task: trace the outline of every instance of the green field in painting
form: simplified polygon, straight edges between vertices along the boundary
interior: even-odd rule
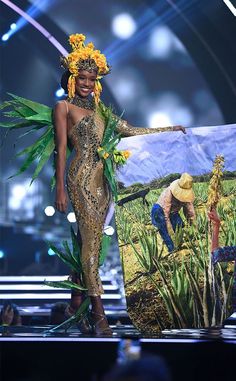
[[[163,187],[156,188],[157,184],[167,186],[173,179],[173,175],[169,175],[167,183],[165,179],[154,181],[150,184],[135,184],[128,188],[121,187],[120,199],[141,189],[150,188],[144,202],[140,198],[126,203],[122,206],[116,206],[116,221],[120,253],[123,269],[128,313],[134,325],[143,332],[156,333],[167,328],[195,328],[221,325],[224,319],[229,316],[232,311],[231,298],[233,279],[233,263],[218,263],[213,270],[211,262],[210,245],[210,233],[211,229],[206,214],[206,208],[207,194],[209,182],[197,182],[199,177],[194,179],[194,191],[196,197],[194,203],[196,217],[193,227],[185,224],[184,228],[178,230],[173,238],[175,245],[175,251],[169,254],[156,228],[151,224],[150,213],[152,206],[157,200]],[[222,181],[223,189],[222,196],[218,206],[218,212],[222,221],[220,236],[220,246],[236,245],[236,221],[235,217],[236,203],[236,183],[234,178]]]

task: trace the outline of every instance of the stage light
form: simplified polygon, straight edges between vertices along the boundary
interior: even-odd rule
[[[126,77],[125,79],[125,77],[114,83],[115,93],[119,99],[120,99],[123,101],[127,101],[131,100],[133,101],[134,94],[135,94],[134,90],[135,86],[136,83]]]
[[[0,259],[4,258],[5,254],[3,250],[0,250]]]
[[[62,55],[65,56],[68,54],[67,50],[58,42],[54,36],[50,34],[51,33],[34,19],[40,14],[39,8],[43,9],[44,13],[46,11],[47,7],[52,6],[55,0],[50,0],[41,1],[43,0],[38,0],[36,4],[33,5],[25,12],[19,7],[10,0],[0,0],[5,4],[14,11],[21,16],[17,21],[15,29],[10,29],[8,38],[10,37],[22,28],[27,23],[29,23],[35,28],[46,38],[47,38],[50,43],[59,50]]]
[[[172,43],[173,37],[171,33],[167,27],[161,27],[163,26],[153,29],[155,30],[151,33],[150,42],[149,49],[150,47],[150,53],[152,57],[163,58],[163,59],[168,58],[171,52],[172,48]]]
[[[61,98],[65,93],[64,89],[60,88],[55,92],[55,94],[57,98]]]
[[[170,118],[166,113],[160,112],[155,112],[151,113],[149,118],[148,121],[148,126],[152,128],[159,127],[169,126],[173,124]]]
[[[2,37],[3,38],[1,38],[3,42],[4,40],[4,42],[8,40],[10,36],[9,37],[9,33],[5,33]]]
[[[193,115],[190,109],[186,107],[182,106],[177,108],[171,113],[174,121],[178,121],[178,123],[184,125],[182,126],[187,126],[192,125],[193,121]]]
[[[55,208],[52,206],[48,206],[44,209],[44,213],[47,215],[45,216],[53,216],[55,213]]]
[[[223,1],[225,4],[233,14],[235,17],[236,15],[236,8],[232,3],[230,0],[223,0]]]
[[[48,255],[51,256],[55,255],[56,254],[50,247],[48,250]]]
[[[10,28],[11,30],[15,30],[17,27],[16,23],[12,23],[10,26]]]
[[[20,184],[16,184],[18,185],[13,185],[12,190],[12,196],[19,200],[22,200],[25,196],[27,192],[26,193],[26,189],[25,186],[24,186]]]
[[[114,229],[113,227],[108,225],[109,226],[105,226],[104,229],[104,233],[109,236],[112,236],[113,235],[115,230]]]
[[[73,212],[69,212],[71,213],[68,213],[67,217],[68,221],[72,223],[76,222],[75,214]]]
[[[113,21],[112,22],[112,30],[114,34],[118,37],[122,39],[127,39],[131,37],[135,32],[137,28],[136,23],[132,16],[127,13],[123,13],[114,17]]]

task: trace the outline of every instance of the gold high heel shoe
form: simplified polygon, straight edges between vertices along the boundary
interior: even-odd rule
[[[101,314],[91,311],[90,316],[90,323],[92,328],[92,332],[96,335],[103,336],[112,336],[113,333],[112,330],[109,325],[106,317],[105,314]],[[104,323],[106,324],[101,324]]]

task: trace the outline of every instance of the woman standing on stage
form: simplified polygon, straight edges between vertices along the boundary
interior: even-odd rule
[[[106,126],[104,120],[99,112],[101,85],[99,80],[110,71],[105,56],[95,49],[92,43],[84,44],[85,36],[81,34],[70,35],[69,41],[72,47],[72,51],[68,56],[63,58],[63,65],[66,70],[62,77],[62,85],[67,91],[68,96],[66,100],[61,101],[56,104],[54,110],[54,119],[56,154],[56,195],[55,206],[61,212],[65,212],[67,207],[67,194],[65,186],[66,151],[68,143],[73,148],[75,153],[68,170],[67,177],[67,188],[78,226],[78,238],[81,243],[81,259],[84,283],[91,301],[91,309],[90,320],[95,334],[110,335],[112,334],[105,315],[101,297],[103,289],[99,273],[99,256],[105,219],[109,204],[111,200],[110,190],[104,175],[104,164],[98,153]],[[126,121],[120,119],[114,115],[117,122],[116,132],[126,136],[130,136],[169,131],[185,131],[182,126],[149,129],[130,126]],[[83,300],[83,294],[79,291],[72,291],[72,295],[69,313],[74,314]],[[77,275],[72,273],[72,279],[78,281]],[[80,329],[86,333],[85,323]]]

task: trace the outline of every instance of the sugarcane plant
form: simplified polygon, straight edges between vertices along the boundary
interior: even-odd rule
[[[199,201],[200,206],[196,208],[196,216],[194,224],[181,227],[174,238],[176,250],[170,255],[166,254],[158,244],[157,234],[149,229],[150,222],[146,221],[147,216],[142,204],[136,200],[128,203],[116,213],[123,221],[118,223],[118,231],[120,239],[120,246],[124,247],[122,252],[124,257],[127,245],[127,254],[132,261],[132,254],[138,265],[138,269],[129,280],[127,276],[125,287],[129,287],[129,295],[134,295],[148,285],[148,289],[155,290],[159,307],[161,298],[163,302],[163,308],[168,316],[168,320],[162,320],[161,314],[152,305],[152,313],[159,327],[169,326],[175,328],[197,328],[217,326],[221,326],[224,320],[232,310],[232,301],[231,296],[233,284],[233,270],[228,263],[217,263],[213,268],[209,249],[211,237],[209,233],[210,225],[206,211],[213,206],[218,208],[218,213],[222,222],[221,227],[222,233],[220,238],[221,244],[225,246],[234,244],[236,240],[236,223],[234,217],[236,202],[231,191],[226,204],[222,197],[222,183],[224,158],[217,155],[209,183],[201,184],[195,184],[195,188],[199,187]],[[231,190],[232,186],[226,181],[226,188]],[[146,332],[148,327],[145,323],[142,329]],[[204,199],[200,199],[202,193]],[[150,194],[150,199],[154,196]],[[126,232],[125,236],[122,231]]]

